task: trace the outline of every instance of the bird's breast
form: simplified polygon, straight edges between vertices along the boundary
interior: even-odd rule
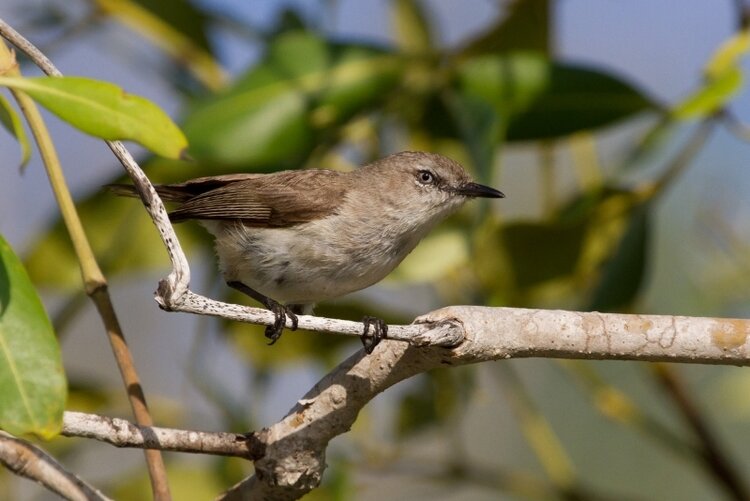
[[[228,223],[222,228],[209,228],[216,237],[216,249],[223,274],[227,280],[238,280],[267,296],[284,303],[312,303],[344,295],[367,287],[381,280],[396,267],[417,244],[422,234],[392,231],[399,225],[377,225],[365,222],[354,224],[338,215],[329,217],[287,228],[263,228],[247,227],[238,223]]]

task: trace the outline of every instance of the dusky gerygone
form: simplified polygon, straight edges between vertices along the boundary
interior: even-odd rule
[[[472,197],[503,198],[501,191],[473,182],[461,165],[445,156],[422,152],[400,152],[349,172],[316,169],[284,171],[268,174],[246,173],[197,178],[183,183],[155,186],[162,199],[180,204],[169,214],[173,223],[197,219],[213,235],[222,273],[228,285],[250,296],[275,313],[275,324],[267,327],[265,334],[273,344],[280,336],[289,316],[294,330],[297,326],[296,314],[310,309],[314,303],[362,289],[380,281],[400,263],[435,225]],[[365,316],[363,342],[368,353],[387,335],[387,325],[380,319]],[[112,189],[119,194],[134,196],[133,186],[113,185]]]

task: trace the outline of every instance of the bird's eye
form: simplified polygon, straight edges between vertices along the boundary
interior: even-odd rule
[[[425,184],[431,184],[435,182],[435,175],[431,172],[427,170],[420,170],[417,175],[417,179],[420,183]]]

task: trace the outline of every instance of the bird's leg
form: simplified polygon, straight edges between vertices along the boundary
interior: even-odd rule
[[[387,338],[388,327],[386,323],[381,319],[369,316],[365,316],[362,320],[364,326],[364,330],[361,339],[367,354],[371,354],[375,347],[379,344],[381,340]],[[369,333],[371,326],[373,329],[373,334]]]
[[[265,335],[270,341],[269,345],[273,344],[278,340],[282,333],[286,323],[286,318],[289,317],[292,322],[291,330],[296,330],[298,325],[298,318],[291,308],[280,303],[256,291],[243,283],[239,281],[228,281],[227,285],[249,296],[262,304],[268,309],[273,312],[275,316],[275,320],[273,325],[266,326]]]

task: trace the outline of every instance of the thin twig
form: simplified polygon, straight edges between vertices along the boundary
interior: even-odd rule
[[[67,437],[78,437],[94,439],[122,448],[137,448],[241,457],[252,458],[253,452],[248,447],[247,437],[242,434],[219,432],[211,432],[155,427],[140,426],[123,419],[109,417],[79,412],[65,411],[63,417],[63,426],[61,434]]]
[[[74,474],[68,471],[50,455],[40,448],[0,430],[0,463],[14,473],[37,482],[51,491],[66,499],[76,501],[108,501],[109,498]]]
[[[180,304],[174,307],[174,311],[213,316],[247,323],[271,325],[274,320],[274,314],[268,310],[221,302],[194,293],[189,290],[184,293]],[[438,323],[432,324],[389,325],[388,332],[388,339],[408,342],[416,346],[455,346],[463,341],[463,329],[449,318]],[[298,327],[304,330],[352,336],[363,336],[363,322],[334,319],[308,315],[298,315]],[[291,327],[291,321],[287,319],[287,326]],[[166,305],[161,306],[166,309]]]

